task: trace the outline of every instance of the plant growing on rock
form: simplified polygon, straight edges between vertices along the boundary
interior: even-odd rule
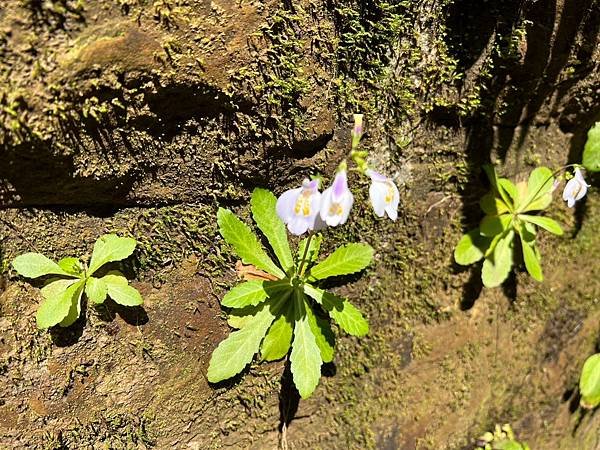
[[[563,231],[560,225],[552,219],[538,214],[550,207],[553,192],[556,188],[559,180],[554,177],[569,167],[575,166],[574,175],[567,183],[563,192],[563,198],[570,208],[587,193],[587,186],[578,165],[567,166],[554,173],[546,167],[538,167],[531,172],[528,181],[515,184],[506,178],[499,178],[493,166],[487,165],[484,169],[490,181],[491,189],[480,201],[480,206],[485,214],[478,227],[465,234],[458,243],[454,251],[455,261],[461,265],[470,265],[483,259],[481,278],[485,287],[497,287],[506,280],[515,262],[515,252],[520,249],[526,269],[535,280],[542,281],[541,255],[537,246],[537,232],[540,227],[556,235],[562,235]]]
[[[589,171],[594,172],[600,171],[600,122],[597,122],[588,132],[588,138],[585,145],[583,153],[582,165]]]
[[[127,278],[119,271],[110,271],[99,277],[95,276],[105,264],[126,259],[133,253],[137,243],[134,239],[121,237],[109,233],[99,238],[94,245],[89,267],[82,263],[80,259],[72,257],[63,258],[57,263],[39,253],[27,253],[16,257],[12,263],[13,268],[21,275],[28,278],[49,277],[41,290],[44,300],[39,307],[36,316],[36,321],[39,328],[48,328],[55,325],[66,327],[74,323],[80,315],[83,293],[93,304],[102,304],[108,296],[118,303],[125,306],[139,306],[144,302],[139,292],[128,284]]]
[[[263,189],[255,189],[251,199],[252,215],[258,227],[265,236],[277,258],[278,264],[272,260],[249,227],[227,209],[219,208],[217,218],[221,235],[235,250],[243,262],[265,273],[264,279],[246,281],[230,290],[223,298],[222,305],[233,309],[228,323],[239,331],[232,332],[213,352],[208,369],[208,381],[218,382],[232,377],[243,370],[260,351],[260,360],[275,361],[288,355],[294,382],[302,398],[310,397],[319,382],[322,362],[332,362],[334,353],[334,336],[327,317],[331,318],[347,333],[356,336],[364,336],[368,331],[368,324],[359,310],[347,300],[321,288],[319,283],[328,278],[355,273],[364,269],[372,261],[373,249],[366,244],[355,243],[341,246],[326,258],[318,262],[321,236],[313,235],[301,241],[294,256],[289,245],[284,223],[277,215],[277,199],[271,192]],[[310,209],[310,198],[304,198],[305,206]],[[298,227],[311,226],[301,222]]]
[[[228,323],[237,330],[219,345],[212,355],[208,370],[208,381],[217,382],[230,378],[243,370],[259,351],[261,360],[272,361],[288,356],[294,383],[303,399],[310,396],[320,380],[322,362],[332,362],[334,351],[334,338],[328,318],[333,319],[343,331],[355,336],[364,336],[368,331],[368,324],[358,309],[347,300],[321,288],[322,281],[332,277],[348,275],[361,271],[370,264],[374,251],[368,244],[354,243],[343,245],[319,262],[319,253],[322,236],[316,232],[328,226],[338,226],[347,222],[355,198],[348,187],[347,162],[342,161],[331,185],[323,193],[319,192],[319,179],[304,180],[300,187],[286,191],[278,199],[268,190],[257,189],[252,193],[251,206],[253,218],[269,243],[278,261],[278,265],[269,257],[252,231],[229,210],[218,209],[218,222],[221,235],[233,247],[243,262],[262,272],[262,279],[247,281],[228,292],[222,300],[223,307],[233,308]],[[362,115],[356,114],[352,138],[352,150],[349,156],[357,172],[371,178],[369,194],[375,215],[396,220],[400,193],[392,180],[370,169],[366,161],[367,152],[358,149],[362,133]],[[286,234],[286,226],[290,233],[297,236],[309,233],[300,243],[296,252],[292,253]]]
[[[596,408],[600,403],[600,353],[591,356],[585,361],[580,378],[579,385],[580,397],[580,404],[583,408],[590,409]]]
[[[475,450],[530,450],[530,448],[527,444],[518,442],[513,431],[511,426],[507,424],[502,426],[496,425],[494,432],[487,432],[477,439]]]

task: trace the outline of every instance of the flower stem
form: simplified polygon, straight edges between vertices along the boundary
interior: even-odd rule
[[[563,166],[552,173],[544,182],[538,189],[535,194],[528,203],[528,204],[523,207],[520,208],[521,211],[528,207],[533,201],[541,191],[547,183],[549,181],[557,175],[562,172],[571,167],[578,167],[581,165],[579,164],[571,164]]]
[[[300,276],[304,275],[303,274],[304,267],[306,260],[306,258],[314,232],[310,230],[310,232],[307,239],[304,251],[301,261],[299,269],[297,273]]]

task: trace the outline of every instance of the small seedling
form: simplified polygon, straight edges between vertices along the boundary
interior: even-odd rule
[[[89,267],[85,266],[79,259],[71,257],[64,258],[56,263],[40,253],[26,253],[15,258],[12,263],[13,268],[21,275],[28,278],[51,276],[41,290],[44,300],[39,307],[36,316],[36,321],[39,328],[44,329],[58,324],[63,327],[71,326],[81,314],[81,302],[84,291],[89,300],[95,304],[102,304],[109,295],[116,303],[126,306],[137,306],[142,304],[143,300],[139,292],[128,284],[127,278],[120,271],[110,271],[101,277],[92,276],[107,263],[123,260],[132,255],[137,243],[134,239],[121,237],[113,234],[101,236],[95,243]]]
[[[600,405],[600,353],[590,356],[585,362],[582,371],[579,384],[580,395],[581,395],[580,403],[583,408],[592,409]]]
[[[530,447],[525,443],[521,443],[516,440],[513,430],[509,424],[506,424],[502,426],[496,425],[493,433],[491,432],[487,432],[477,439],[475,450],[530,450]]]
[[[542,281],[541,256],[536,244],[537,226],[557,235],[562,235],[563,231],[559,224],[551,218],[541,216],[536,214],[548,208],[552,201],[552,193],[554,186],[554,176],[551,170],[545,167],[538,167],[532,171],[527,182],[514,184],[508,179],[498,177],[493,167],[488,165],[484,169],[491,183],[491,191],[481,198],[480,207],[486,215],[481,221],[479,226],[462,237],[455,248],[454,257],[458,264],[469,265],[484,259],[481,278],[485,287],[496,287],[502,284],[508,276],[514,263],[514,252],[518,244],[515,238],[519,236],[521,250],[526,269],[535,280]]]
[[[266,237],[279,263],[274,263],[249,227],[228,210],[220,208],[217,217],[221,235],[233,247],[244,263],[265,272],[264,280],[249,280],[231,289],[223,298],[222,305],[232,309],[228,322],[236,331],[218,345],[212,355],[208,370],[208,381],[215,383],[230,378],[242,371],[260,350],[260,360],[273,361],[286,357],[288,353],[293,380],[302,398],[310,397],[320,380],[322,362],[332,362],[334,353],[334,336],[327,315],[347,333],[356,336],[364,336],[368,331],[368,324],[358,309],[347,300],[320,288],[319,283],[327,278],[360,272],[370,264],[374,250],[367,244],[354,243],[341,246],[321,262],[317,262],[322,236],[312,234],[300,242],[296,256],[292,254],[283,222],[276,213],[276,198],[269,190],[255,189],[251,199],[252,215],[258,227]]]

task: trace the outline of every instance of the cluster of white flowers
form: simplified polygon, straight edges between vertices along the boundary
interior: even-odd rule
[[[287,226],[291,234],[301,235],[310,230],[318,230],[328,226],[337,226],[346,222],[354,202],[354,197],[348,186],[346,169],[340,169],[336,175],[332,185],[321,194],[319,190],[319,181],[305,179],[301,187],[286,191],[278,199],[276,209],[278,215]],[[398,189],[392,180],[372,170],[366,170],[371,179],[371,185],[369,191],[370,199],[376,215],[382,217],[387,214],[389,218],[395,221],[398,215],[399,195]]]
[[[319,230],[327,226],[335,226],[343,224],[347,221],[354,202],[354,197],[348,186],[345,160],[340,166],[331,186],[320,193],[318,180],[304,180],[301,187],[286,191],[278,198],[276,209],[278,215],[287,226],[291,234],[301,235],[310,230]],[[354,127],[351,133],[352,140],[350,157],[356,166],[357,171],[370,177],[371,181],[369,195],[375,214],[380,217],[388,216],[391,220],[395,221],[398,215],[399,195],[398,188],[391,179],[373,170],[369,169],[366,160],[367,152],[359,150],[358,146],[363,133],[363,114],[354,114]]]

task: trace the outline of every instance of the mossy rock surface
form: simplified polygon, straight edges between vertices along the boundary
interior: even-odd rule
[[[563,237],[541,236],[545,283],[536,283],[519,267],[504,289],[482,290],[477,269],[461,269],[452,262],[452,251],[461,234],[480,220],[478,199],[486,190],[480,166],[495,161],[504,175],[519,179],[539,164],[555,167],[580,160],[588,128],[600,118],[599,87],[598,2],[529,1],[483,2],[456,0],[415,1],[129,0],[7,0],[0,10],[0,229],[3,266],[0,300],[0,448],[93,448],[270,449],[282,445],[299,449],[469,449],[475,438],[498,423],[511,423],[519,438],[538,450],[593,450],[599,446],[598,415],[573,413],[580,367],[597,346],[600,290],[600,203],[596,178],[586,201],[572,211],[556,202],[551,213],[567,230]],[[365,148],[374,167],[393,176],[401,191],[400,219],[394,223],[375,218],[367,207],[368,184],[351,173],[357,204],[347,225],[326,232],[323,252],[343,241],[367,241],[376,250],[375,263],[366,273],[338,290],[351,298],[369,317],[371,333],[361,340],[339,335],[335,363],[328,365],[313,397],[296,404],[283,363],[253,364],[243,375],[219,386],[208,385],[205,375],[212,350],[230,332],[218,300],[235,281],[235,258],[216,231],[217,206],[230,207],[246,219],[251,189],[265,186],[278,194],[314,173],[329,177],[347,153],[353,111],[366,113]],[[69,330],[42,332],[34,328],[39,291],[10,272],[7,261],[32,248],[54,257],[90,255],[93,242],[106,231],[132,235],[141,242],[136,257],[124,268],[146,300],[144,309],[92,308]]]

